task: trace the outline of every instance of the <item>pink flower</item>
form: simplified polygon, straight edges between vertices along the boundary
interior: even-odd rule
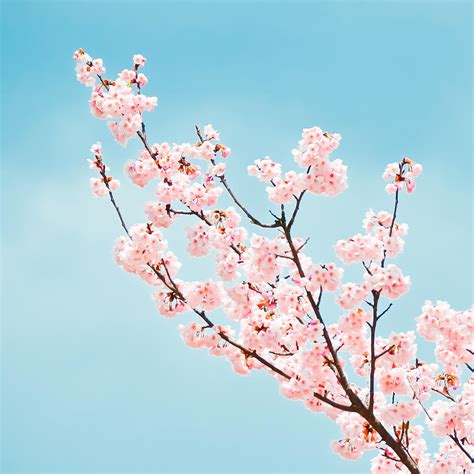
[[[390,405],[382,410],[381,416],[382,420],[390,426],[398,426],[402,422],[410,421],[417,416],[421,412],[421,407],[417,401],[413,400],[409,402],[401,401],[396,404]]]
[[[139,73],[137,76],[136,80],[137,84],[139,84],[140,87],[144,87],[148,82],[148,80],[146,76],[142,73]]]
[[[219,133],[213,128],[212,124],[209,124],[204,127],[204,131],[205,139],[209,141],[215,140],[219,140]]]
[[[281,204],[285,203],[289,201],[293,198],[293,195],[298,194],[302,189],[301,183],[299,182],[298,177],[295,171],[288,171],[283,179],[279,177],[275,177],[273,181],[274,183],[274,187],[267,187],[266,189],[270,200],[277,204]]]
[[[186,233],[188,241],[187,251],[193,256],[203,256],[208,254],[210,250],[210,242],[208,230],[209,228],[206,224],[198,223],[193,227],[187,229]]]
[[[187,283],[183,291],[190,306],[194,308],[201,308],[210,311],[215,309],[222,305],[224,296],[222,288],[220,284],[211,280],[208,280],[204,282],[198,282],[198,281]]]
[[[366,283],[370,288],[381,292],[381,295],[391,299],[396,299],[398,298],[408,291],[411,285],[410,277],[403,276],[399,268],[392,264],[391,264],[384,268],[377,266],[370,267],[372,275],[365,274]]]
[[[166,204],[158,202],[152,201],[148,201],[145,206],[145,212],[148,217],[151,221],[156,227],[167,228],[172,224],[174,220],[171,214],[167,209]]]
[[[133,56],[133,63],[137,66],[143,67],[144,66],[146,62],[146,58],[139,54],[137,54]]]
[[[346,283],[341,286],[341,293],[336,296],[336,301],[342,308],[346,309],[350,309],[358,305],[366,298],[369,293],[369,289],[366,284],[360,285],[353,283]]]
[[[405,185],[407,192],[410,193],[415,189],[416,184],[414,179],[420,175],[422,171],[422,166],[414,162],[407,157],[404,157],[400,163],[392,163],[388,164],[383,174],[383,179],[390,182],[385,188],[388,193],[393,193],[397,191],[401,191]]]
[[[261,181],[265,182],[269,182],[273,179],[279,177],[281,174],[281,165],[272,161],[269,157],[265,157],[265,159],[261,160],[256,160],[254,165],[247,166],[249,176],[255,176]]]
[[[384,394],[389,395],[393,393],[401,395],[407,395],[411,393],[411,391],[406,375],[406,371],[403,367],[385,368],[385,367],[379,369],[376,373],[377,382],[380,389]]]
[[[335,248],[337,256],[347,264],[350,264],[355,262],[372,261],[381,261],[383,258],[383,243],[378,239],[369,235],[357,234],[346,240],[339,240],[336,244]]]

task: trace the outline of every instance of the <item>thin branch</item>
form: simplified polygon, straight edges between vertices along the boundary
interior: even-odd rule
[[[268,351],[273,355],[278,356],[292,356],[295,354],[291,352],[285,353],[280,353],[272,351]]]
[[[433,391],[439,394],[453,402],[456,402],[456,400],[450,395],[446,393],[441,391],[434,388],[432,388],[432,392]]]
[[[376,331],[378,316],[378,304],[380,296],[379,292],[373,290],[372,293],[373,297],[372,316],[372,323],[370,329],[370,364],[369,387],[369,412],[373,411],[374,404],[375,382],[376,361],[375,348],[375,341]]]
[[[470,455],[470,454],[465,448],[459,439],[457,435],[456,430],[454,430],[454,435],[449,435],[449,436],[456,444],[461,450],[468,458],[471,462],[472,463],[474,463],[474,457]]]
[[[298,247],[297,252],[298,254],[305,245],[306,247],[306,245],[310,239],[310,237],[307,237],[304,242],[300,247]]]
[[[100,165],[103,165],[99,168],[99,172],[103,179],[104,183],[107,188],[110,200],[119,218],[122,227],[125,231],[128,237],[130,237],[130,235],[126,224],[119,208],[114,198],[114,196],[112,190],[111,190],[109,185],[108,178],[105,171],[105,166],[101,161]]]
[[[292,261],[293,261],[293,258],[289,256],[277,254],[275,254],[275,256],[281,258],[288,259]]]
[[[224,174],[218,177],[218,178],[228,193],[231,198],[234,202],[244,213],[249,219],[252,223],[263,228],[273,228],[280,227],[280,224],[277,219],[274,224],[264,224],[250,213],[245,207],[237,198],[231,189],[228,183]],[[199,128],[196,124],[195,129],[200,142],[203,143],[204,141],[203,137]],[[211,158],[211,163],[215,166],[215,160]]]
[[[247,216],[251,223],[263,228],[276,228],[281,226],[281,223],[278,221],[276,221],[272,224],[266,224],[261,222],[260,220],[253,216],[237,198],[231,189],[224,175],[218,176],[218,177],[218,178],[234,202],[244,213]],[[211,160],[212,163],[215,164],[215,160]]]
[[[384,314],[386,314],[390,309],[393,305],[393,303],[390,303],[386,309],[379,315],[378,316],[377,320],[380,320]]]
[[[179,215],[194,215],[195,213],[190,211],[186,211],[176,210],[170,208],[169,211],[170,212]]]
[[[373,275],[370,269],[365,263],[363,260],[362,263],[364,267],[368,274],[372,276]]]
[[[300,193],[298,197],[295,197],[296,201],[296,204],[292,215],[289,221],[287,226],[290,231],[295,221],[298,211],[299,211],[301,202],[303,197],[306,192],[306,190],[305,190]]]
[[[389,237],[392,237],[393,230],[395,223],[399,201],[399,190],[397,189],[395,193],[395,199],[393,215],[392,214],[392,219],[389,231]],[[387,251],[388,250],[384,249],[382,262],[381,263],[381,267],[384,268],[386,259]],[[399,169],[400,175],[401,175],[403,171],[404,161],[401,161],[403,162],[399,164]]]
[[[380,358],[384,355],[389,352],[396,347],[394,346],[396,345],[392,345],[379,354],[375,356],[375,360],[379,359]]]

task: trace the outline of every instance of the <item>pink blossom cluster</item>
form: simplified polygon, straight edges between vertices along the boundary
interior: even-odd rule
[[[274,162],[267,156],[262,160],[256,160],[254,165],[247,166],[249,176],[255,176],[261,181],[266,182],[270,182],[275,178],[280,177],[281,173],[281,165]]]
[[[363,223],[364,228],[368,234],[373,236],[380,240],[382,243],[387,256],[391,258],[395,257],[403,251],[405,241],[401,238],[406,235],[408,231],[408,227],[407,224],[401,224],[394,221],[392,214],[384,211],[376,213],[370,209],[366,214]]]
[[[410,276],[403,276],[400,269],[395,264],[391,264],[386,267],[376,266],[371,267],[371,275],[365,275],[366,282],[371,289],[380,292],[381,295],[390,299],[397,299],[409,290],[411,283]]]
[[[409,227],[405,224],[401,224],[395,223],[392,214],[381,210],[378,214],[370,210],[366,213],[363,223],[364,228],[367,234],[363,235],[359,233],[345,240],[340,240],[336,243],[335,250],[338,257],[346,264],[351,264],[357,262],[381,262],[387,256],[392,258],[402,252],[404,247],[404,241],[401,237],[407,234]]]
[[[397,436],[403,436],[411,457],[416,461],[419,472],[426,474],[432,474],[429,456],[426,451],[427,447],[424,437],[424,430],[422,426],[410,424],[408,430],[405,425],[394,429]],[[371,460],[371,474],[386,474],[409,473],[408,469],[397,460],[397,456],[391,448],[379,448],[379,454]]]
[[[397,426],[404,422],[410,421],[417,417],[421,411],[421,407],[418,402],[419,401],[414,400],[406,401],[402,400],[395,404],[389,405],[382,410],[381,416],[382,420],[390,426]]]
[[[472,378],[463,385],[463,390],[456,398],[449,401],[445,400],[436,400],[428,411],[426,422],[430,430],[435,436],[442,437],[455,435],[458,440],[462,440],[464,449],[469,453],[471,457],[474,455],[474,419],[473,415],[474,411],[474,379]],[[440,469],[436,472],[441,472],[441,467],[454,466],[465,469],[467,473],[472,468],[472,464],[466,463],[466,459],[458,449],[454,446],[452,442],[443,442],[440,446],[440,452],[435,458],[434,467]],[[461,468],[459,471],[454,470],[451,472],[463,472]]]
[[[341,137],[339,134],[331,134],[324,132],[318,127],[308,128],[303,130],[298,149],[294,149],[292,153],[296,162],[302,167],[307,169],[306,174],[300,174],[300,180],[303,188],[313,193],[334,196],[338,194],[347,187],[347,167],[338,159],[330,161],[329,156],[334,150],[338,148]]]
[[[343,309],[350,309],[361,304],[369,294],[370,292],[375,291],[387,298],[392,299],[397,299],[407,292],[412,284],[409,276],[404,276],[396,265],[391,264],[386,267],[382,267],[378,265],[371,265],[369,272],[364,275],[364,281],[360,284],[350,282],[339,285],[340,293],[336,295],[336,301]]]
[[[266,189],[270,200],[277,204],[283,204],[291,201],[294,195],[297,194],[303,190],[303,188],[300,177],[295,171],[288,171],[283,178],[276,177],[272,180],[274,185],[273,187],[267,187]]]
[[[464,364],[474,364],[474,311],[471,309],[464,311],[454,311],[447,302],[439,301],[435,304],[427,300],[422,308],[422,314],[418,317],[417,324],[417,329],[421,336],[430,341],[435,342],[436,346],[435,353],[437,357],[445,366],[447,371],[457,374],[459,371],[459,365]]]
[[[245,248],[245,242],[247,238],[247,232],[244,226],[240,226],[240,215],[236,212],[234,208],[230,207],[225,210],[204,211],[202,215],[202,221],[187,229],[186,233],[188,242],[187,251],[193,256],[205,256],[213,249],[217,249],[216,260],[216,271],[222,280],[229,281],[237,278],[240,274],[238,270],[241,263],[243,263],[241,250]]]
[[[125,146],[130,138],[142,128],[142,116],[145,111],[153,111],[158,101],[156,97],[149,97],[143,94],[138,90],[134,93],[134,84],[141,88],[148,82],[144,75],[138,73],[138,67],[145,64],[145,59],[139,55],[134,56],[134,60],[138,57],[142,58],[135,65],[133,69],[124,69],[117,77],[115,81],[102,80],[101,75],[106,72],[101,59],[94,60],[80,48],[73,56],[77,63],[76,70],[78,80],[88,86],[93,87],[90,103],[91,113],[98,118],[105,119],[119,119],[115,121],[109,121],[107,124],[117,142]],[[100,83],[96,86],[96,78],[100,78]]]
[[[97,79],[97,75],[104,74],[106,70],[103,64],[102,59],[94,59],[86,53],[83,49],[78,49],[73,53],[73,58],[76,62],[76,79],[80,82],[89,87],[93,87],[95,84]]]
[[[188,302],[191,307],[211,311],[217,308],[221,305],[224,294],[220,282],[216,282],[211,280],[203,282],[196,281],[187,283],[184,288],[183,292]]]
[[[296,283],[311,292],[325,291],[334,292],[340,285],[344,270],[338,267],[334,263],[320,264],[313,264],[310,259],[306,258],[303,264],[306,276],[302,278],[299,276],[297,268],[293,268],[291,275]]]
[[[145,204],[145,212],[147,216],[154,226],[161,228],[168,228],[174,221],[173,217],[174,217],[169,208],[166,204],[155,201],[150,201]]]
[[[291,150],[296,162],[302,167],[306,168],[306,172],[300,174],[292,169],[282,176],[281,165],[274,162],[268,157],[262,160],[256,160],[254,165],[248,167],[248,175],[255,176],[261,181],[270,182],[272,186],[266,188],[269,200],[279,205],[290,202],[297,194],[307,191],[316,194],[335,196],[344,190],[347,186],[347,167],[338,159],[331,161],[328,156],[338,147],[341,136],[337,134],[331,135],[317,127],[303,130],[298,149]]]
[[[463,474],[472,473],[472,464],[469,460],[459,448],[454,441],[448,440],[440,443],[439,450],[435,455],[433,461],[428,464],[425,471],[429,474]]]
[[[242,375],[247,375],[255,364],[254,359],[245,356],[240,349],[235,347],[222,338],[222,333],[226,337],[233,336],[234,332],[230,327],[215,326],[213,332],[208,332],[205,327],[194,322],[185,325],[180,324],[178,329],[180,333],[184,343],[193,348],[207,348],[210,354],[216,356],[224,356],[230,361],[235,372]]]
[[[401,191],[405,188],[409,194],[415,189],[416,184],[414,179],[420,175],[422,171],[422,166],[406,157],[404,157],[401,163],[391,163],[387,165],[383,174],[383,178],[385,181],[389,181],[385,188],[388,193],[394,193],[398,191]]]
[[[110,170],[103,162],[102,150],[101,142],[94,143],[90,150],[96,159],[92,160],[88,159],[90,168],[99,172],[100,178],[90,178],[90,184],[93,194],[97,197],[102,197],[106,195],[111,191],[115,191],[120,187],[120,183],[118,180],[106,175],[106,172]]]
[[[340,288],[340,293],[336,296],[335,300],[341,307],[345,309],[349,309],[353,308],[361,303],[368,295],[370,291],[368,285],[364,282],[361,286],[355,283],[349,282],[344,284]]]
[[[351,264],[355,262],[372,261],[381,261],[383,258],[383,252],[384,248],[382,242],[378,239],[370,235],[365,235],[357,234],[346,240],[340,240],[336,243],[335,250],[338,257],[346,264]]]
[[[148,224],[135,224],[129,229],[130,238],[120,237],[117,242],[114,252],[117,263],[127,271],[133,273],[140,270],[143,266],[152,265],[160,265],[165,252],[167,249],[167,244],[159,230],[153,228]]]
[[[156,164],[147,151],[142,151],[140,154],[140,158],[135,160],[131,159],[125,163],[125,172],[135,185],[140,187],[144,187],[153,179],[157,179],[159,176],[159,170]]]
[[[300,166],[305,168],[311,166],[322,166],[326,165],[330,154],[336,149],[338,148],[341,138],[340,134],[331,134],[322,131],[322,129],[318,127],[309,128],[303,129],[301,139],[298,144],[298,149],[294,149],[292,152],[295,160]]]
[[[367,336],[367,323],[370,321],[371,317],[370,313],[359,308],[357,310],[347,313],[340,317],[338,324],[334,326],[333,332],[339,339],[342,351],[357,355],[365,353],[368,349],[369,342]]]

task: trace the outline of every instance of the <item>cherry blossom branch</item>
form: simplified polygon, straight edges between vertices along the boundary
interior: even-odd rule
[[[231,189],[224,175],[218,176],[218,177],[218,178],[234,202],[244,213],[249,219],[251,223],[263,228],[276,228],[281,226],[280,222],[276,221],[272,224],[267,224],[263,223],[251,214],[241,202],[237,198]],[[211,160],[212,163],[215,164],[215,160]]]
[[[306,190],[305,190],[300,193],[298,197],[295,196],[296,204],[294,210],[290,219],[287,225],[287,226],[290,231],[294,223],[298,212],[300,208],[300,206],[302,199],[306,192]],[[308,169],[308,173],[309,171],[311,167],[309,167]]]
[[[377,355],[375,356],[375,360],[379,359],[380,358],[387,353],[391,351],[395,348],[395,345],[392,345]]]
[[[453,397],[448,394],[434,388],[431,389],[431,390],[439,394],[453,402],[457,401],[453,398]]]
[[[202,211],[199,213],[187,206],[190,211],[184,211],[180,212],[172,211],[177,214],[190,215],[194,215],[204,222],[207,226],[213,227],[213,225],[204,215]],[[242,253],[235,245],[231,243],[229,246],[240,258],[242,254]]]
[[[381,319],[382,317],[383,316],[388,312],[393,305],[393,303],[390,303],[388,306],[383,312],[378,315],[377,320],[377,321]]]
[[[373,394],[374,386],[373,379],[375,372],[372,376],[371,393],[372,404],[371,402],[368,409],[350,387],[348,380],[339,360],[337,352],[334,348],[333,344],[319,309],[319,304],[316,304],[312,293],[306,290],[307,297],[317,318],[321,323],[323,327],[323,336],[333,359],[332,362],[337,372],[337,377],[342,387],[350,400],[355,411],[370,423],[388,446],[396,453],[400,460],[408,469],[412,473],[420,473],[416,463],[401,443],[397,442],[379,420],[376,419],[373,408]],[[301,278],[305,278],[305,274],[291,236],[291,231],[285,221],[284,216],[282,216],[282,229],[292,253],[294,262]],[[374,314],[374,322],[373,327],[376,328],[377,316],[377,311],[375,307]],[[371,365],[371,372],[375,367],[375,360]],[[373,355],[375,358],[375,347],[373,347]],[[377,303],[379,296],[377,293]],[[375,329],[373,338],[375,339]],[[376,305],[374,300],[374,307]]]
[[[465,448],[459,439],[457,435],[456,430],[454,430],[454,434],[450,435],[448,435],[455,443],[460,449],[468,458],[471,462],[472,463],[474,463],[474,457],[470,455],[470,454]]]
[[[350,387],[345,374],[342,368],[337,354],[335,350],[330,336],[327,330],[326,326],[319,309],[319,304],[317,304],[311,292],[306,289],[306,295],[317,318],[322,325],[323,329],[323,336],[333,359],[331,362],[333,363],[337,371],[338,379],[353,405],[356,406],[361,402]],[[290,229],[284,220],[282,220],[282,225],[283,231],[291,251],[295,265],[301,278],[305,278],[305,274],[292,238]]]
[[[372,290],[373,299],[372,308],[372,312],[373,316],[372,323],[370,326],[370,365],[369,388],[369,410],[372,411],[374,404],[375,380],[376,362],[377,358],[375,354],[375,342],[377,323],[382,316],[391,308],[392,304],[389,305],[388,308],[378,315],[378,306],[381,290],[379,291]],[[394,209],[389,230],[389,237],[391,239],[396,219],[399,200],[399,189],[397,188],[395,195]],[[405,164],[405,158],[398,164],[400,180],[403,173],[403,168]],[[384,269],[387,251],[384,247],[383,258],[380,266]],[[370,275],[370,270],[367,270]]]
[[[372,293],[373,297],[372,310],[372,323],[370,326],[370,364],[369,387],[369,411],[373,411],[374,404],[375,382],[376,359],[377,359],[375,352],[375,341],[376,331],[378,319],[378,304],[380,296],[380,292],[373,290]]]
[[[389,231],[389,237],[392,237],[392,234],[397,212],[399,201],[399,190],[397,189],[395,193],[395,200],[394,209],[392,217],[392,219]],[[387,251],[385,248],[383,254],[383,259],[381,263],[381,267],[384,268],[386,259]],[[400,165],[400,173],[401,171],[402,167]]]
[[[474,464],[474,457],[470,455],[470,454],[465,448],[462,444],[457,435],[456,430],[454,430],[452,434],[446,435],[452,439],[455,443],[468,458]],[[433,419],[424,405],[417,395],[411,384],[409,385],[412,389],[414,398],[416,399],[426,415],[429,420],[433,422]],[[438,390],[432,389],[443,395],[443,393],[436,391]],[[452,401],[455,402],[455,400],[451,398]]]
[[[136,133],[138,137],[139,137],[150,156],[156,163],[157,161],[156,159],[157,153],[153,152],[147,141],[147,140],[145,132],[145,124],[142,120],[142,130],[138,130]],[[109,84],[110,82],[106,79],[105,79],[99,74],[97,74],[97,76],[100,81],[107,91],[109,91]],[[92,63],[90,63],[90,66],[92,66]],[[137,83],[138,89],[139,87]]]
[[[251,350],[246,348],[237,342],[232,340],[224,331],[215,331],[221,338],[231,345],[241,350],[244,354],[257,360],[262,364],[277,374],[289,380],[292,378],[292,377],[258,354],[256,350]],[[185,297],[174,282],[167,268],[166,262],[162,261],[162,265],[165,270],[168,280],[151,264],[147,264],[164,285],[174,293],[184,303],[188,302]],[[345,411],[355,411],[353,406],[344,405],[334,401],[314,391],[313,396],[320,401],[340,410]],[[113,206],[122,224],[126,231],[129,238],[131,238],[119,209],[114,198],[113,193],[107,185]],[[190,306],[193,312],[205,321],[208,328],[214,328],[215,324],[207,317],[205,311],[194,308]]]
[[[235,204],[240,208],[253,224],[263,228],[275,228],[280,227],[280,222],[276,221],[272,224],[267,224],[263,223],[249,212],[243,204],[239,201],[230,187],[228,183],[224,174],[217,177]],[[201,143],[205,143],[198,125],[195,126],[196,133]],[[214,159],[211,159],[211,163],[214,165],[216,164]]]
[[[142,119],[142,131],[138,131],[136,132],[150,156],[154,160],[158,167],[161,167],[157,159],[157,153],[153,152],[147,140],[145,132],[145,123]],[[189,211],[170,210],[171,213],[182,215],[195,215],[208,225],[212,227],[212,223],[208,221],[205,217],[202,212],[200,214],[189,207],[191,206],[187,206]],[[122,224],[128,235],[128,231],[125,226],[122,217],[118,208],[113,200],[113,196],[110,191],[107,181],[106,182],[107,188],[109,189],[109,193],[113,204],[117,211],[121,220]],[[109,90],[109,81],[102,78],[100,74],[97,74],[97,76],[106,90]],[[239,257],[241,256],[242,252],[236,248],[234,244],[229,245],[235,253],[236,252]],[[196,125],[196,130],[200,139],[202,144],[203,140],[199,129]],[[138,92],[140,93],[140,87],[137,81]],[[135,65],[135,72],[137,73],[137,67],[139,66]]]
[[[372,273],[370,269],[370,262],[368,267],[364,261],[363,260],[362,264],[364,267],[367,273],[372,276]]]
[[[344,359],[338,354],[343,345],[345,331],[341,324],[340,333],[336,331],[337,337],[332,338],[333,328],[330,328],[331,334],[325,324],[320,308],[323,289],[321,285],[317,296],[317,289],[311,292],[305,287],[302,299],[306,299],[310,304],[311,310],[305,309],[306,304],[301,304],[302,314],[299,307],[294,318],[305,327],[300,337],[306,337],[307,329],[304,320],[312,317],[307,311],[314,313],[316,319],[320,322],[325,343],[324,349],[325,353],[323,366],[327,366],[332,384],[332,377],[331,372],[335,374],[336,386],[336,393],[331,395],[324,387],[324,383],[318,383],[321,388],[313,388],[319,393],[314,393],[314,398],[339,410],[356,413],[366,421],[363,426],[362,435],[367,442],[375,440],[374,435],[376,431],[382,439],[376,443],[384,442],[392,450],[395,455],[388,449],[384,454],[396,463],[401,462],[411,473],[418,473],[417,461],[414,460],[409,451],[410,438],[409,434],[410,426],[408,422],[403,422],[400,429],[394,429],[395,438],[375,415],[374,406],[375,395],[380,393],[375,391],[376,365],[378,360],[393,349],[395,345],[388,346],[378,354],[375,353],[375,346],[377,323],[384,314],[391,308],[391,304],[379,315],[379,306],[382,289],[373,290],[377,286],[372,286],[373,303],[366,301],[372,309],[372,323],[366,322],[370,328],[370,355],[362,354],[370,363],[369,388],[369,400],[362,401],[359,389],[349,382],[344,363]],[[174,270],[170,273],[168,266],[162,257],[158,264],[155,258],[151,257],[144,260],[136,259],[131,265],[127,266],[133,259],[127,255],[128,242],[124,251],[118,250],[123,255],[123,267],[128,271],[139,273],[143,270],[142,262],[155,262],[147,264],[157,278],[170,292],[165,291],[159,291],[161,303],[166,305],[161,310],[166,314],[172,315],[190,308],[206,325],[200,325],[196,338],[200,334],[204,335],[204,330],[214,328],[215,333],[224,341],[221,345],[227,352],[229,358],[238,357],[240,364],[244,359],[250,369],[247,358],[254,358],[261,366],[257,364],[255,368],[262,368],[274,374],[280,384],[290,380],[294,382],[299,380],[298,374],[294,373],[292,361],[277,357],[294,356],[300,349],[298,345],[300,328],[285,329],[289,335],[294,330],[296,336],[289,345],[290,349],[281,343],[277,343],[275,351],[270,351],[266,348],[264,342],[255,343],[248,339],[245,332],[233,339],[227,329],[215,325],[204,309],[214,309],[220,305],[215,306],[212,298],[217,299],[219,295],[220,285],[211,280],[207,285],[210,290],[208,301],[206,296],[195,298],[187,293],[188,285],[191,290],[195,284],[198,288],[201,282],[177,284],[173,280]],[[313,193],[334,195],[344,188],[346,177],[345,168],[339,160],[322,162],[322,175],[313,172],[311,176],[297,175],[294,171],[286,174],[284,180],[280,180],[281,166],[268,159],[257,161],[255,166],[249,168],[249,174],[253,175],[254,169],[258,168],[258,177],[263,181],[269,181],[274,188],[268,187],[269,197],[273,202],[289,202],[293,197],[295,201],[295,206],[288,219],[285,213],[285,206],[281,204],[281,216],[271,213],[275,220],[272,224],[267,224],[257,219],[237,197],[232,190],[224,174],[219,175],[223,167],[219,162],[219,168],[214,168],[212,173],[220,182],[234,203],[253,224],[265,228],[276,228],[284,237],[288,244],[289,250],[279,251],[277,257],[293,261],[301,280],[305,279],[306,263],[306,257],[300,255],[301,249],[306,245],[307,239],[301,246],[300,242],[293,241],[292,231],[303,197],[307,190]],[[145,147],[146,152],[160,169],[164,162],[161,158],[161,146],[157,145],[150,146],[147,139],[143,117],[145,111],[152,109],[156,103],[156,98],[149,98],[142,96],[133,103],[129,101],[130,88],[136,83],[138,96],[141,94],[141,85],[146,84],[146,76],[137,73],[139,65],[144,65],[146,59],[137,54],[134,58],[134,71],[125,70],[118,76],[117,83],[109,81],[98,76],[102,84],[92,92],[91,107],[94,114],[101,118],[109,116],[122,119],[122,121],[112,123],[111,129],[119,143],[124,144],[136,132]],[[375,223],[384,227],[382,235],[395,238],[395,247],[390,246],[392,241],[381,244],[374,239],[383,240],[380,236],[374,237],[375,233],[368,230],[366,236],[362,236],[361,242],[375,240],[374,249],[378,252],[375,261],[379,261],[381,268],[385,266],[387,255],[393,256],[400,251],[397,247],[404,243],[398,240],[399,234],[404,235],[406,229],[396,226],[396,219],[399,201],[399,193],[405,184],[408,192],[412,191],[415,185],[412,179],[421,173],[421,166],[414,164],[408,158],[404,158],[401,163],[393,163],[388,165],[384,174],[384,179],[388,181],[394,179],[393,183],[387,184],[386,191],[395,193],[395,204],[389,227],[386,218],[382,216],[383,223],[379,222]],[[208,213],[205,202],[197,203],[198,210],[194,210],[195,206],[186,204],[195,196],[193,192],[187,192],[186,185],[192,183],[197,176],[188,176],[187,167],[191,165],[185,160],[184,152],[176,145],[169,155],[173,160],[178,160],[179,169],[170,168],[169,173],[178,172],[187,174],[179,177],[183,180],[177,180],[177,189],[181,183],[184,190],[178,199],[188,209],[184,210],[177,210],[171,209],[171,204],[167,204],[168,198],[158,199],[165,202],[153,203],[157,217],[156,222],[157,227],[161,227],[159,220],[162,216],[164,204],[169,219],[176,215],[194,215],[208,226],[217,225],[217,230],[226,231],[222,211],[216,211],[222,214],[220,218]],[[337,134],[330,135],[326,132],[322,133],[321,129],[315,127],[311,129],[304,129],[298,150],[294,150],[295,159],[300,166],[311,164],[317,164],[321,158],[327,158],[330,152],[337,148],[340,138]],[[278,285],[280,278],[287,279],[291,276],[274,275],[274,271],[278,272],[278,264],[267,272],[269,276],[262,284],[270,286],[270,290],[260,285],[260,276],[254,280],[259,282],[255,288],[251,288],[252,281],[248,281],[249,289],[242,288],[247,294],[247,300],[267,312],[266,319],[273,319],[280,311],[280,307],[274,312],[272,308],[276,305],[275,295],[280,291],[286,291],[285,285]],[[218,143],[215,147],[213,156],[211,140],[218,139],[218,133],[209,124],[203,137],[197,126],[196,131],[200,142],[192,146],[192,156],[196,154],[209,160],[212,165],[216,166],[217,151],[227,149]],[[104,71],[101,60],[91,60],[89,70],[83,67],[85,61],[89,58],[81,49],[74,53],[75,60],[79,59],[76,70],[78,78],[81,82],[91,85],[91,75]],[[96,186],[97,195],[105,195],[105,187],[109,193],[109,197],[127,235],[131,238],[124,220],[112,193],[116,188],[115,180],[108,185],[109,180],[104,171],[103,177],[104,186],[97,180],[91,181],[91,185]],[[246,249],[237,236],[235,246],[226,242],[224,251],[220,240],[215,247],[227,253],[222,255],[226,257],[231,254],[230,249],[238,253],[239,257]],[[154,168],[147,156],[141,153],[142,163],[146,163],[144,175],[147,179],[157,174]],[[305,398],[307,393],[299,387],[291,387],[291,383],[285,390],[291,390],[286,396]],[[371,269],[372,259],[369,248],[366,260],[371,262],[367,265],[362,261],[365,270],[370,277],[374,276],[379,272],[380,268]],[[258,253],[258,246],[253,244],[248,254],[250,263],[258,266],[257,259],[261,257]],[[135,183],[142,186],[140,169],[131,166],[131,173],[136,173],[139,177]],[[205,343],[209,348],[214,347],[219,348],[220,342],[214,335],[210,344]],[[461,445],[466,442],[465,438],[460,439],[455,431],[451,439]],[[144,232],[154,233],[150,224],[139,226]],[[208,191],[205,180],[202,184],[196,184],[201,193]],[[266,323],[258,322],[255,330],[259,333],[263,328],[267,329]],[[383,296],[388,295],[391,299],[397,292],[397,288],[391,294],[383,287]],[[340,305],[345,308],[352,303],[343,299],[342,295]],[[135,235],[135,225],[132,229],[133,239],[140,243],[140,236]],[[115,104],[116,95],[123,94],[122,103]],[[154,242],[147,251],[153,251],[156,240],[156,234],[150,241]],[[210,193],[208,204],[216,201],[217,197]],[[269,300],[272,305],[267,305],[267,292],[273,295]],[[232,264],[237,263],[242,263],[242,259],[237,260],[233,255]],[[343,401],[347,399],[350,404],[339,403],[331,398]],[[209,237],[204,236],[208,245],[212,239],[209,233]],[[262,247],[261,255],[265,258],[266,247]],[[374,278],[370,278],[366,275],[363,279],[368,279],[371,286]],[[348,298],[352,298],[349,284],[347,290]],[[172,307],[175,300],[179,300],[177,309]],[[409,165],[408,173],[404,174],[404,165]],[[250,294],[250,290],[256,291],[261,297]],[[163,184],[173,185],[166,177]],[[271,256],[270,266],[274,264],[275,257]],[[348,352],[354,352],[354,347],[347,347]],[[269,245],[281,244],[279,239]],[[327,182],[325,182],[325,172],[329,172]],[[289,269],[292,276],[294,269],[292,264]],[[310,174],[311,166],[308,166],[306,174]],[[245,322],[252,325],[252,317]],[[146,279],[154,276],[147,272]],[[361,450],[368,449],[369,445],[364,445]],[[224,158],[230,151],[222,152]],[[267,269],[262,267],[262,276]],[[239,303],[235,299],[236,311]],[[354,446],[348,446],[352,449],[360,449]],[[148,236],[144,235],[144,241],[148,240]],[[310,381],[317,387],[316,381]],[[192,331],[197,326],[193,323]],[[265,357],[261,354],[272,354]],[[105,88],[110,94],[104,93]],[[168,176],[168,166],[165,170]],[[255,256],[255,263],[251,262]],[[237,271],[232,267],[232,272]],[[251,254],[255,249],[255,255]],[[292,323],[291,326],[299,326]],[[471,371],[470,365],[466,364]],[[169,191],[173,193],[174,188]],[[263,242],[267,245],[265,238]],[[167,306],[169,302],[169,313]],[[322,178],[323,182],[318,182]],[[250,275],[249,279],[253,281]]]
[[[109,184],[109,178],[106,174],[106,169],[104,164],[101,161],[100,163],[102,166],[99,167],[99,172],[103,179],[105,185],[108,191],[109,198],[119,218],[122,227],[125,231],[128,236],[131,237],[120,210],[114,198],[114,196]]]

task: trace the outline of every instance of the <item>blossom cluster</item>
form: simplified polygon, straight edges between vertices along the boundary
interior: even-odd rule
[[[383,174],[383,178],[385,181],[389,181],[385,188],[388,193],[394,193],[398,191],[402,191],[404,188],[409,193],[413,192],[416,185],[415,178],[421,174],[422,170],[422,166],[418,163],[413,162],[410,158],[404,157],[400,163],[397,162],[388,164]]]
[[[474,310],[454,311],[447,302],[438,301],[434,304],[430,301],[426,301],[422,309],[422,313],[417,319],[417,329],[420,335],[426,339],[435,343],[435,354],[437,358],[443,365],[443,371],[436,377],[437,389],[451,398],[451,390],[455,390],[460,386],[462,365],[466,364],[469,368],[474,362],[474,345],[473,341],[474,327]]]
[[[105,164],[103,160],[102,150],[102,146],[100,142],[93,144],[90,150],[95,159],[93,160],[88,159],[89,167],[94,170],[98,171],[100,178],[90,178],[90,184],[93,194],[97,197],[102,197],[106,195],[110,192],[115,191],[120,187],[120,182],[111,176],[107,176],[106,174],[109,169]]]
[[[282,176],[281,165],[274,162],[268,157],[262,160],[256,160],[254,164],[248,167],[248,175],[255,176],[261,181],[270,182],[272,186],[266,188],[270,201],[279,204],[289,203],[295,195],[307,191],[316,194],[335,196],[344,190],[347,186],[347,167],[338,159],[331,161],[328,156],[338,147],[341,136],[337,134],[331,135],[317,127],[308,129],[304,129],[297,149],[293,149],[292,153],[297,164],[307,170],[303,173],[299,173],[293,170],[289,171]]]
[[[88,86],[93,88],[90,101],[90,108],[93,115],[102,119],[117,119],[109,121],[107,125],[118,143],[125,146],[130,138],[142,128],[142,116],[145,111],[153,111],[158,101],[156,97],[149,97],[141,93],[141,88],[148,83],[146,76],[138,71],[138,67],[145,65],[145,58],[139,55],[134,56],[134,69],[123,69],[114,81],[104,80],[101,75],[106,72],[101,59],[93,59],[81,49],[75,51],[73,57],[77,62],[76,71],[78,80]],[[99,85],[95,84],[99,78]],[[138,87],[134,92],[134,85]]]

